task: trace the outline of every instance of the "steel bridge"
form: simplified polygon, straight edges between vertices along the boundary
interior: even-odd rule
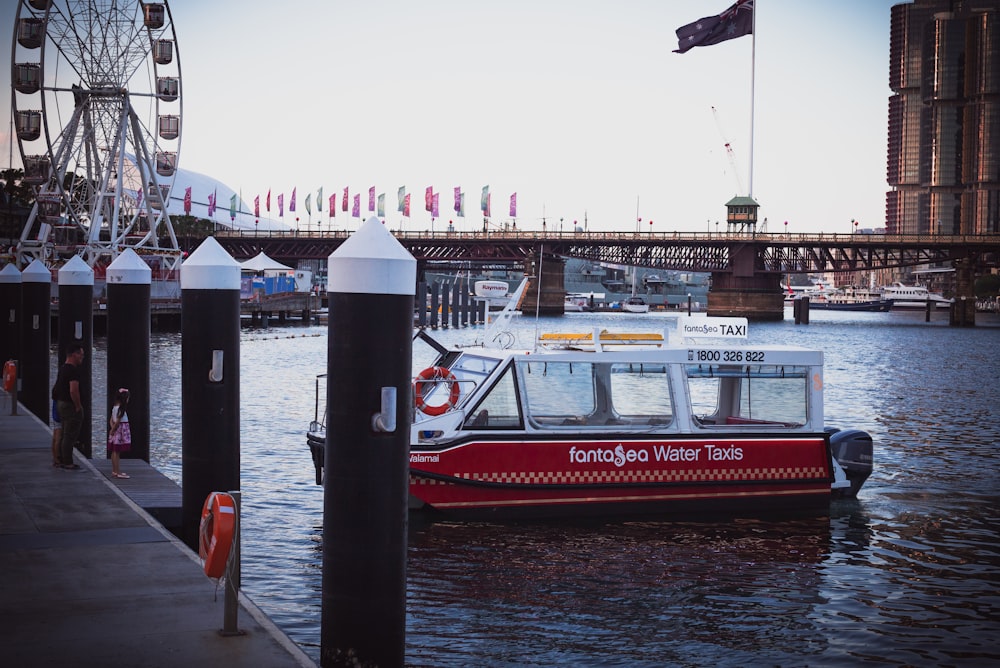
[[[430,263],[441,269],[504,268],[523,266],[526,259],[538,257],[570,257],[605,263],[694,272],[770,274],[867,271],[928,264],[952,266],[962,265],[974,271],[1000,266],[1000,235],[921,235],[843,234],[628,232],[539,232],[514,230],[495,232],[394,232],[395,237],[423,265]],[[248,258],[262,251],[274,259],[292,265],[297,261],[326,259],[351,233],[347,231],[265,233],[226,230],[216,233],[216,239],[236,259]],[[191,251],[200,243],[200,239],[182,239],[183,250]]]

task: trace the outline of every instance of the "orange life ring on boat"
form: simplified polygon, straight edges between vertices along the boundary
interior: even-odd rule
[[[4,365],[3,370],[3,386],[5,391],[9,393],[15,390],[17,373],[16,363],[12,360],[8,360]]]
[[[234,498],[227,493],[213,492],[207,497],[202,511],[199,534],[199,556],[204,562],[204,573],[211,578],[220,578],[225,572],[234,537],[236,522],[236,510]]]
[[[457,404],[460,394],[459,384],[453,373],[447,368],[436,366],[426,368],[420,372],[414,382],[414,397],[415,407],[422,412],[430,416],[439,416],[454,408]],[[428,384],[435,385],[440,382],[449,383],[450,387],[447,401],[439,405],[428,405],[425,400],[425,396],[430,390],[426,389]]]

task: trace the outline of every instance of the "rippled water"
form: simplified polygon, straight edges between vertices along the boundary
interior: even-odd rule
[[[950,329],[942,313],[926,324],[922,314],[813,312],[808,327],[785,322],[751,326],[750,342],[796,344],[825,350],[826,424],[867,429],[875,439],[875,471],[857,500],[832,504],[830,518],[791,521],[538,523],[526,524],[452,523],[412,524],[409,538],[406,663],[416,666],[517,666],[558,664],[579,666],[824,665],[979,665],[1000,659],[1000,494],[994,481],[1000,459],[1000,422],[996,417],[1000,340],[1000,320],[980,313],[975,329]],[[317,327],[244,331],[241,349],[241,434],[244,507],[243,585],[248,595],[315,659],[319,654],[322,489],[317,487],[303,432],[313,415],[314,375],[325,371],[326,329]],[[181,468],[179,335],[157,336],[153,348],[152,463],[179,482]],[[541,330],[607,327],[621,331],[663,331],[663,316],[573,314],[541,323]],[[440,331],[441,341],[471,341],[480,329]],[[517,327],[522,344],[531,341],[535,325],[524,320]],[[96,350],[95,388],[102,380],[103,351]]]

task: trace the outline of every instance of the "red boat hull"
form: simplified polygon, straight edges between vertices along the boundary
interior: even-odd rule
[[[833,476],[828,435],[821,434],[748,436],[728,434],[717,438],[687,436],[647,439],[608,437],[599,441],[575,438],[552,440],[473,440],[437,450],[414,448],[410,456],[410,496],[430,509],[459,516],[577,516],[699,512],[740,514],[767,511],[814,513],[829,508]]]

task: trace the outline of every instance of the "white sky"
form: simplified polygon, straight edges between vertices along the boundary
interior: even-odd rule
[[[294,186],[303,229],[307,219],[303,203],[307,193],[361,192],[364,216],[369,186],[386,195],[387,221],[397,228],[396,191],[403,184],[411,195],[411,218],[403,222],[403,229],[431,229],[423,198],[427,185],[441,193],[438,231],[452,219],[460,231],[482,229],[479,199],[483,185],[491,186],[493,223],[507,220],[510,193],[518,192],[518,228],[540,229],[544,215],[551,229],[587,218],[589,231],[635,230],[637,202],[642,231],[698,231],[725,229],[725,201],[749,191],[752,36],[675,54],[677,27],[725,10],[734,0],[427,0],[423,2],[319,0],[219,2],[179,1],[171,4],[180,57],[184,100],[180,167],[216,177],[251,202],[271,189],[273,217],[278,193],[286,193],[285,223],[296,224],[286,205]],[[863,228],[884,226],[890,7],[899,0],[757,0],[753,194],[771,231],[808,232],[848,233],[855,218]],[[10,105],[2,109],[2,165],[10,161]],[[466,191],[466,218],[457,218],[452,210],[454,186]],[[16,0],[0,0],[0,18],[10,27],[16,14]],[[11,27],[0,32],[0,52],[9,60]],[[10,96],[9,61],[0,72],[3,94]],[[338,210],[335,225],[358,225]],[[738,170],[732,168],[724,143],[732,144]],[[312,226],[320,220],[313,202]]]

